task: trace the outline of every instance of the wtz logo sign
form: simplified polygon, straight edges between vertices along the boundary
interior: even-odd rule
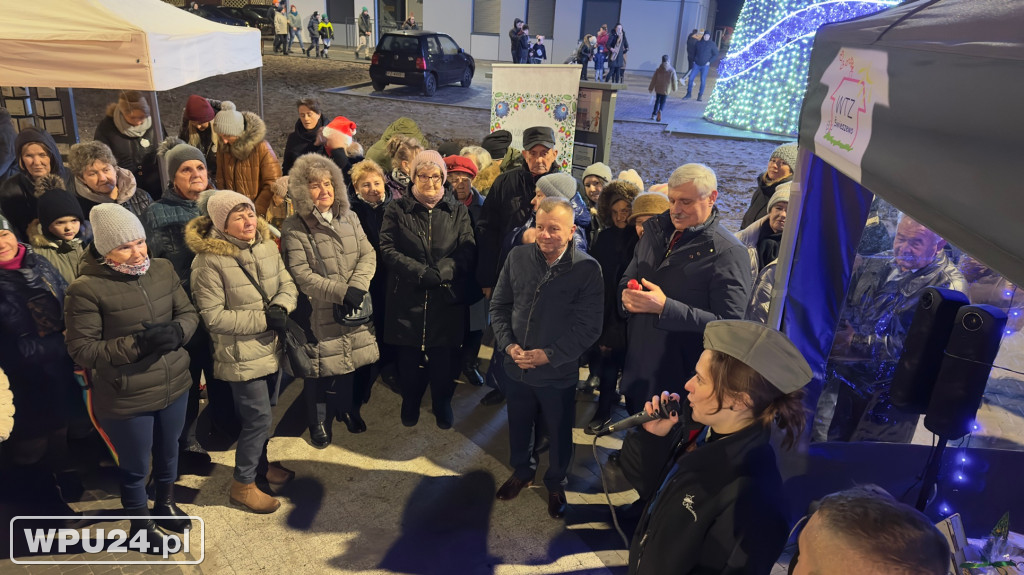
[[[193,529],[186,529],[184,533],[165,532],[157,539],[147,536],[145,529],[130,536],[123,528],[91,526],[79,528],[39,526],[47,521],[71,521],[102,524],[139,518],[131,516],[105,516],[15,516],[10,523],[10,556],[14,564],[162,564],[193,565],[201,563],[205,557],[205,524],[200,516],[187,516],[193,523]],[[152,557],[133,560],[129,553],[139,553]],[[151,519],[181,519],[178,517],[152,516]]]

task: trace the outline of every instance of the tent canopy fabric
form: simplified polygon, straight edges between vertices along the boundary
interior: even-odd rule
[[[828,161],[840,171],[1018,284],[1024,284],[1024,196],[1021,192],[1021,159],[1024,152],[1021,135],[1021,96],[1024,86],[1024,3],[1010,0],[920,0],[862,18],[821,27],[816,37],[810,68],[808,89],[803,105],[799,140],[801,147]],[[861,157],[822,144],[820,129],[834,112],[828,106],[842,90],[826,81],[834,65],[855,53],[860,59],[847,76],[858,76],[863,59],[876,67],[865,84],[870,100],[872,90],[882,89],[872,110],[855,93],[851,125],[860,130]],[[812,180],[803,186],[807,193],[813,193],[815,184]]]
[[[32,0],[19,3],[0,23],[0,85],[32,87],[57,87],[164,91],[216,75],[262,67],[261,35],[258,29],[229,26],[211,22],[160,0]]]

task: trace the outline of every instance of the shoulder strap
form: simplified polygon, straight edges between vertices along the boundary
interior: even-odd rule
[[[302,216],[299,214],[298,219],[306,230],[310,240],[311,247],[320,269],[321,275],[326,278],[328,274],[324,261],[320,253],[314,236],[311,229]]]
[[[261,286],[252,275],[244,266],[241,262],[238,262],[239,266],[241,270],[244,274],[250,281],[260,294],[264,302],[265,306],[270,307],[270,301],[267,295]]]

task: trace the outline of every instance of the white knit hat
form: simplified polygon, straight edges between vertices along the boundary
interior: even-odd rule
[[[236,110],[235,104],[230,101],[223,101],[220,106],[220,110],[215,116],[213,123],[214,131],[218,134],[224,136],[240,136],[244,130],[244,119],[242,114]]]
[[[130,211],[116,203],[100,203],[92,208],[89,215],[89,220],[93,230],[94,238],[94,245],[98,253],[104,256],[117,247],[137,240],[146,238],[145,230],[139,219]]]

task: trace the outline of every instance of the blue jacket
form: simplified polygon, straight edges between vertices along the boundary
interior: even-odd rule
[[[511,251],[501,271],[491,299],[490,310],[497,349],[503,351],[511,344],[518,343],[524,350],[543,349],[549,359],[549,363],[531,370],[522,370],[506,355],[504,369],[510,378],[533,386],[562,388],[576,385],[578,379],[579,359],[599,338],[603,323],[603,285],[600,266],[597,261],[574,246],[576,240],[571,240],[566,252],[553,266],[549,266],[536,244],[519,246]]]

